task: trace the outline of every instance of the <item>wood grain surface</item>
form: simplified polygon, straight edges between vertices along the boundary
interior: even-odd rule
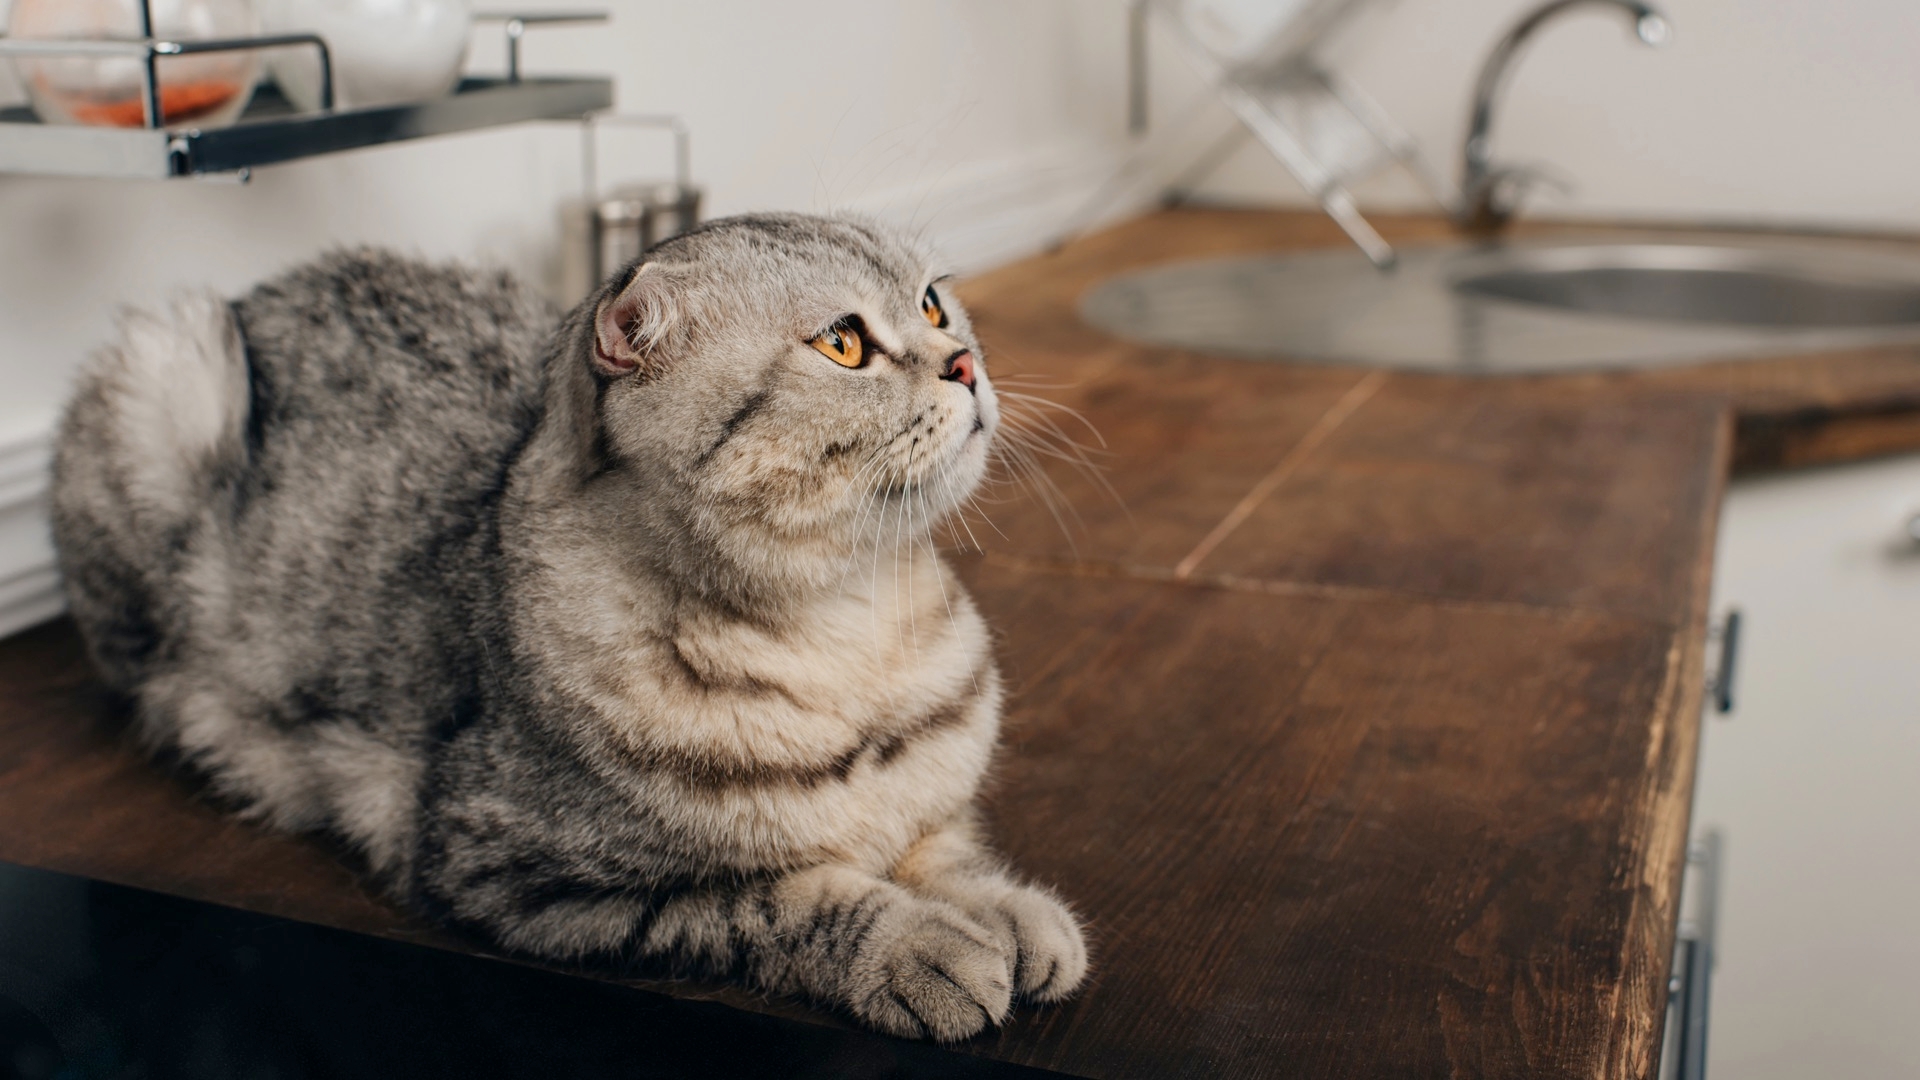
[[[1090,920],[1096,972],[1084,995],[1056,1009],[1022,1009],[1005,1029],[953,1050],[953,1061],[1002,1061],[1088,1077],[1651,1077],[1657,1059],[1697,736],[1708,581],[1719,495],[1734,460],[1753,468],[1901,448],[1920,397],[1920,355],[1903,349],[1623,376],[1492,381],[1228,360],[1117,343],[1074,317],[1078,294],[1113,272],[1184,256],[1343,244],[1334,226],[1308,214],[1163,212],[964,284],[998,382],[1075,409],[1050,414],[1089,447],[1098,478],[1055,459],[1044,470],[1068,512],[1022,491],[1000,492],[957,563],[995,629],[1011,692],[1007,736],[986,800],[996,838],[1025,873],[1058,887]],[[191,782],[146,763],[119,736],[119,708],[92,683],[69,626],[59,623],[0,643],[0,858],[382,935],[459,947],[368,897],[322,844],[258,832],[196,799]],[[648,989],[837,1025],[799,1005],[692,983]],[[1432,219],[1384,220],[1396,243],[1446,236]]]
[[[1519,389],[1397,375],[1336,430],[1195,567],[1195,573],[1360,586],[1454,599],[1498,601],[1673,619],[1712,525],[1674,511],[1711,502],[1726,469],[1716,450],[1723,405],[1705,399],[1600,396],[1557,399]]]
[[[1015,702],[994,810],[999,837],[1019,865],[1054,882],[1091,916],[1098,973],[1082,997],[1058,1009],[1021,1016],[982,1051],[1075,1074],[1119,1077],[1584,1076],[1644,1068],[1650,1056],[1666,963],[1648,932],[1670,908],[1670,854],[1645,827],[1651,811],[1674,812],[1686,778],[1664,764],[1691,755],[1691,725],[1647,722],[1680,706],[1672,633],[1644,619],[1391,596],[1305,595],[1033,572],[986,559],[969,568],[975,593],[1003,627]],[[1091,632],[1054,634],[1059,610],[1074,610]]]

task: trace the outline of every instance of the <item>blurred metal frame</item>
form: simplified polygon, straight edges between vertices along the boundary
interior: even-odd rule
[[[690,129],[680,117],[667,114],[632,114],[604,111],[583,116],[580,121],[582,200],[563,209],[562,261],[558,288],[563,303],[577,300],[653,244],[694,227],[699,221],[703,192],[692,183]],[[600,131],[607,127],[663,131],[673,140],[673,177],[671,181],[625,185],[602,192],[600,180]]]
[[[1292,5],[1230,0],[1128,0],[1128,128],[1135,136],[1148,134],[1148,41],[1150,21],[1157,15],[1184,45],[1210,85],[1161,132],[1177,135],[1215,101],[1227,105],[1240,126],[1205,150],[1162,195],[1183,192],[1205,179],[1248,136],[1260,140],[1377,267],[1390,268],[1397,258],[1392,248],[1361,215],[1347,187],[1395,164],[1407,169],[1445,209],[1458,205],[1457,193],[1421,156],[1417,143],[1367,95],[1316,57],[1315,50],[1354,15],[1379,0],[1298,0]],[[1073,217],[1057,239],[1060,244],[1083,231],[1121,197],[1140,186],[1149,165],[1169,152],[1166,135],[1142,141]]]

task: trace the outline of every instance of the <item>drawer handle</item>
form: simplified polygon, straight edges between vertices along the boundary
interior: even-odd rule
[[[1669,1021],[1676,1029],[1669,1045],[1674,1058],[1670,1066],[1659,1071],[1674,1080],[1705,1080],[1712,976],[1716,963],[1718,910],[1724,839],[1718,830],[1709,830],[1700,842],[1689,850],[1687,860],[1698,894],[1695,918],[1681,925],[1669,987]]]
[[[1720,627],[1709,632],[1709,639],[1719,641],[1718,663],[1707,689],[1715,711],[1721,714],[1731,713],[1734,706],[1733,686],[1736,675],[1742,616],[1738,607],[1728,611]]]

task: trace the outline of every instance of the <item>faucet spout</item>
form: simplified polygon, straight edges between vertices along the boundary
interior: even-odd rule
[[[1454,215],[1457,225],[1473,233],[1494,234],[1512,219],[1528,185],[1539,178],[1524,170],[1493,166],[1490,138],[1495,106],[1522,46],[1540,27],[1571,8],[1592,5],[1615,7],[1630,16],[1636,37],[1646,45],[1658,47],[1671,37],[1670,23],[1658,9],[1637,0],[1551,0],[1526,15],[1504,35],[1489,54],[1476,81],[1467,137],[1463,148],[1460,201]]]

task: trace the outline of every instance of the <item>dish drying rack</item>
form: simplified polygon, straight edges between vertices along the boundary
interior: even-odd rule
[[[1144,137],[1055,239],[1056,246],[1082,233],[1123,196],[1157,186],[1162,202],[1180,202],[1250,136],[1266,147],[1377,268],[1385,270],[1396,264],[1396,252],[1362,215],[1349,188],[1390,167],[1405,168],[1440,206],[1450,209],[1459,203],[1458,192],[1423,159],[1418,144],[1375,102],[1319,55],[1324,44],[1366,8],[1382,5],[1383,0],[1128,0],[1128,120],[1131,134]],[[1149,20],[1156,17],[1167,25],[1207,85],[1175,120],[1149,135],[1147,51]],[[1154,168],[1174,155],[1173,145],[1215,104],[1224,105],[1239,123],[1166,185],[1157,183]]]
[[[464,77],[450,94],[424,101],[357,109],[336,109],[330,49],[320,35],[300,33],[189,41],[154,37],[149,0],[142,0],[143,34],[137,38],[70,40],[21,40],[0,36],[0,56],[130,57],[142,61],[141,127],[123,128],[42,123],[28,106],[0,109],[0,173],[117,179],[159,179],[226,175],[244,181],[255,167],[395,142],[530,121],[582,120],[613,107],[613,81],[606,77],[527,77],[521,73],[520,44],[525,32],[539,26],[606,22],[605,11],[475,12],[475,21],[503,23],[508,59],[504,77]],[[270,84],[262,84],[241,116],[230,126],[207,128],[164,124],[157,67],[162,57],[280,47],[309,47],[317,51],[321,72],[321,109],[300,113]]]

